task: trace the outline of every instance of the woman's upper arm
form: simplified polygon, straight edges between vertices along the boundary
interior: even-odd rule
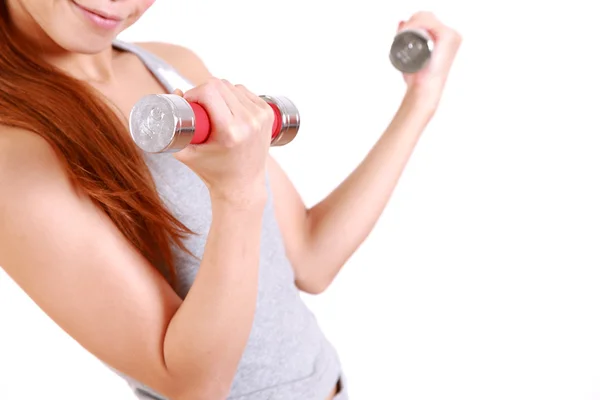
[[[160,274],[129,244],[106,216],[86,197],[77,194],[67,178],[55,153],[45,141],[34,134],[0,126],[0,265],[17,284],[64,330],[90,352],[109,365],[165,394],[171,391],[172,383],[163,359],[163,341],[166,330],[181,301]]]

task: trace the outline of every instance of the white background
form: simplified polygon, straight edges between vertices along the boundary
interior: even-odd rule
[[[356,1],[274,0],[161,0],[135,26],[121,36],[124,40],[166,40],[191,47],[202,57],[214,74],[246,85],[257,93],[288,95],[298,106],[303,116],[301,133],[293,144],[273,151],[309,205],[321,199],[355,167],[386,126],[404,94],[403,80],[386,59],[397,22],[420,10],[431,10],[462,33],[464,41],[438,113],[423,136],[384,215],[374,231],[324,295],[306,298],[341,357],[348,377],[351,400],[393,399],[528,400],[600,400],[600,175],[598,103],[600,85],[597,40],[600,28],[590,2],[575,0],[569,2],[505,1],[500,2],[387,0]],[[4,274],[0,274],[0,399],[124,400],[133,398],[125,384],[50,322]]]

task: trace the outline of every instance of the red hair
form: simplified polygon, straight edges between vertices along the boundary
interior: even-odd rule
[[[106,99],[90,85],[67,75],[43,60],[32,51],[27,50],[29,44],[16,34],[11,34],[8,10],[4,0],[0,0],[0,124],[24,129],[36,133],[47,141],[56,151],[70,179],[78,190],[91,198],[95,204],[103,210],[122,233],[142,254],[170,280],[174,278],[174,265],[171,245],[175,244],[184,250],[183,240],[186,235],[192,233],[166,209],[158,194],[150,173],[140,151],[130,137],[125,119],[113,110]]]

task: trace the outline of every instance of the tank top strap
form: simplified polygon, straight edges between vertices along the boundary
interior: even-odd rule
[[[130,52],[138,57],[161,84],[168,93],[172,93],[175,89],[179,89],[185,92],[195,86],[194,84],[177,71],[174,67],[151,52],[135,44],[116,39],[113,42],[113,47],[121,50]]]

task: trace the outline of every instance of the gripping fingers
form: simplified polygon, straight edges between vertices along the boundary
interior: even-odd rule
[[[264,126],[272,127],[274,119],[273,111],[270,105],[264,100],[258,96],[248,90],[245,86],[241,85],[236,85],[236,87],[245,98],[255,106],[256,110],[255,114],[258,118],[261,124]]]
[[[228,81],[223,81],[228,88],[236,97],[239,102],[245,109],[245,110],[251,114],[255,114],[256,105],[247,98],[244,94],[239,88],[240,85],[235,85],[235,86]]]
[[[445,27],[434,14],[430,12],[423,11],[415,13],[403,26],[404,29],[417,28],[424,28],[437,37],[441,34]]]
[[[219,80],[215,78],[211,78],[204,84],[190,90],[184,94],[184,97],[188,102],[197,103],[203,106],[207,111],[213,124],[220,126],[226,126],[232,121],[233,117],[231,110],[223,97],[218,87],[221,84]]]
[[[245,106],[241,102],[237,94],[233,85],[226,80],[220,80],[216,83],[216,87],[231,111],[232,115],[235,117],[239,115],[244,115],[247,111]]]
[[[418,28],[425,29],[432,34],[438,43],[451,42],[461,43],[461,38],[458,33],[441,22],[432,12],[423,11],[414,14],[402,27],[402,29],[413,28]]]

